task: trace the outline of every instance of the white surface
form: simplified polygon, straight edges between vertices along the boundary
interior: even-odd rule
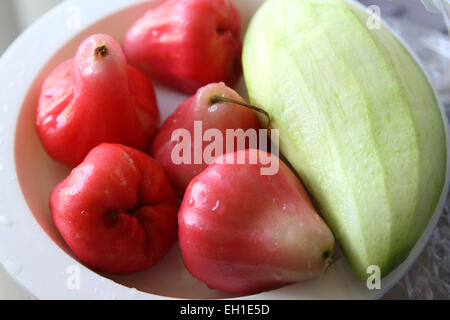
[[[4,269],[0,264],[0,300],[28,300],[32,298],[21,286],[14,281]]]
[[[33,22],[51,8],[63,0],[2,0],[0,3],[0,56],[3,52],[15,38]]]
[[[24,30],[27,27],[50,8],[62,2],[62,0],[13,0],[13,3],[18,21],[19,27]]]
[[[111,17],[101,23],[93,24],[104,18],[143,0],[92,0],[71,0],[64,3],[46,15],[23,34],[4,55],[0,62],[0,84],[5,90],[0,91],[0,129],[2,133],[0,141],[0,198],[4,201],[0,213],[0,261],[10,274],[37,298],[46,299],[160,299],[164,295],[205,298],[227,297],[216,291],[210,290],[190,277],[182,265],[178,250],[175,246],[166,258],[152,270],[129,277],[113,277],[121,285],[97,274],[84,267],[71,257],[62,243],[52,232],[47,212],[31,213],[20,188],[15,165],[15,146],[20,170],[23,163],[30,174],[30,181],[25,182],[44,195],[39,204],[40,209],[47,207],[47,184],[41,178],[49,167],[61,172],[55,174],[59,179],[63,171],[49,160],[42,151],[30,121],[34,107],[24,103],[35,97],[46,72],[73,53],[84,33],[101,32],[107,27],[111,34],[119,38],[129,24],[131,16],[124,15],[121,23],[114,23]],[[273,291],[250,297],[265,299],[297,299],[306,298],[365,299],[376,298],[389,289],[398,281],[423,248],[442,211],[443,197],[429,225],[408,259],[382,281],[382,291],[368,291],[364,282],[356,278],[343,258],[335,262],[325,277],[301,284],[292,285]],[[170,90],[157,87],[159,106],[164,105],[163,115],[167,116],[185,97]],[[66,9],[75,6],[82,12],[81,31],[67,25],[68,18]],[[235,1],[246,21],[262,0]],[[66,273],[73,266],[80,267],[81,285],[79,289],[71,290],[67,284],[70,276]],[[146,283],[146,290],[160,295],[153,295],[132,289],[132,284]],[[37,39],[48,34],[52,35],[43,47]],[[15,139],[16,123],[18,123],[16,146]],[[128,12],[141,13],[141,9]],[[242,81],[239,87],[243,91]]]
[[[0,55],[17,36],[19,34],[19,30],[17,22],[15,18],[13,4],[11,1],[0,1]]]

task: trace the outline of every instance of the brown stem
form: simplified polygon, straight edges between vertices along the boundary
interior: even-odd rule
[[[257,112],[263,114],[267,117],[268,121],[266,126],[268,130],[268,134],[270,139],[270,132],[271,118],[269,114],[264,110],[260,108],[251,105],[240,101],[229,98],[218,96],[212,96],[209,101],[213,104],[225,102],[226,103],[231,103],[240,105]]]
[[[108,53],[108,49],[107,49],[106,45],[99,45],[99,46],[95,48],[94,53],[95,56],[98,57],[105,57]]]

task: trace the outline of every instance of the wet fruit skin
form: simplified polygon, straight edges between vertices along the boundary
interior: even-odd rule
[[[103,142],[118,143],[130,146],[142,150],[148,150],[152,140],[156,133],[159,121],[159,115],[153,86],[146,76],[136,69],[128,65],[122,50],[117,42],[107,35],[93,35],[82,42],[74,58],[64,62],[55,69],[44,82],[38,104],[36,120],[37,131],[40,139],[48,154],[56,160],[70,167],[74,167],[80,163],[91,149]]]
[[[148,155],[140,151],[119,144],[102,144],[92,150],[81,164],[72,170],[71,174],[51,192],[50,205],[54,223],[67,244],[78,259],[88,266],[98,271],[115,274],[129,274],[143,270],[155,264],[162,259],[177,238],[177,220],[178,204],[175,193],[162,167]]]
[[[240,29],[240,20],[239,13],[230,0],[169,0],[164,2],[159,6],[150,10],[130,28],[123,41],[124,50],[129,61],[132,65],[147,73],[153,79],[157,79],[166,84],[191,94],[195,93],[199,88],[213,82],[218,82],[222,81],[231,86],[238,80],[242,72],[241,57],[242,43],[239,37]]]
[[[322,274],[329,264],[334,245],[334,238],[330,230],[316,212],[300,182],[287,166],[280,161],[280,169],[275,176],[264,176],[260,174],[261,165],[249,165],[249,155],[259,152],[252,149],[225,155],[222,165],[220,157],[190,183],[182,202],[178,218],[179,230],[179,241],[184,263],[192,275],[205,283],[211,288],[239,294],[251,294],[296,282],[308,280]],[[230,164],[241,153],[245,153],[246,165]]]
[[[207,141],[197,145],[194,144],[194,121],[202,121],[203,134],[209,129],[216,129],[221,132],[223,139],[223,155],[226,151],[226,129],[242,129],[245,131],[252,129],[258,130],[260,126],[257,118],[252,111],[242,106],[230,103],[211,103],[210,98],[216,95],[229,98],[244,102],[244,101],[233,89],[229,88],[223,83],[214,83],[199,89],[197,93],[189,98],[180,105],[177,109],[165,122],[158,133],[153,143],[151,150],[151,155],[163,166],[167,173],[178,194],[182,196],[186,188],[191,180],[208,166],[203,157],[201,163],[195,164],[194,159],[196,146],[201,147],[202,156],[205,149],[211,142]],[[173,160],[172,153],[179,141],[172,141],[172,135],[176,129],[184,129],[188,130],[191,136],[191,159],[190,163],[175,164]],[[244,147],[248,147],[248,142]]]

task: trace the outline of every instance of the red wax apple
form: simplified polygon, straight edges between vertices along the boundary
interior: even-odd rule
[[[234,293],[250,294],[278,287],[290,283],[308,280],[322,274],[330,263],[334,242],[334,238],[330,230],[316,212],[305,190],[300,182],[288,167],[280,161],[278,172],[274,175],[261,175],[262,164],[249,164],[251,157],[270,157],[266,152],[254,150],[244,150],[218,158],[189,184],[182,202],[179,214],[179,242],[185,265],[192,275],[205,283],[212,288]],[[244,153],[247,165],[233,164]],[[279,158],[272,156],[272,162]]]
[[[128,65],[122,50],[118,43],[108,35],[93,35],[85,40],[80,46],[74,59],[70,59],[57,67],[46,80],[43,85],[38,105],[36,123],[38,134],[48,154],[55,159],[71,167],[78,165],[92,148],[104,142],[119,143],[147,151],[157,130],[159,115],[154,92],[151,82],[138,70]]]
[[[240,76],[242,71],[241,58],[242,44],[239,38],[240,28],[240,20],[239,13],[230,0],[167,0],[159,6],[150,10],[139,20],[133,25],[124,38],[123,45],[127,57],[131,64],[144,71],[152,77],[174,87],[192,94],[201,87],[213,82],[225,82],[231,86]]]
[[[177,220],[178,204],[175,193],[162,167],[148,155],[140,151],[119,144],[102,144],[92,150],[81,164],[73,170],[69,176],[51,192],[50,207],[55,225],[72,251],[83,263],[99,271],[116,274],[127,274],[140,271],[153,265],[163,258],[177,237]]]
[[[223,83],[215,83],[199,89],[197,93],[186,100],[177,109],[165,122],[154,140],[151,151],[152,156],[162,164],[179,195],[183,194],[189,182],[212,162],[213,158],[209,162],[204,151],[214,143],[219,143],[222,150],[213,150],[212,155],[216,157],[226,153],[227,149],[226,131],[240,129],[244,131],[252,129],[256,135],[260,126],[257,118],[251,110],[243,106],[227,102],[221,102],[215,103],[211,98],[220,97],[245,102],[238,94]],[[239,145],[239,141],[233,139],[234,149],[229,151],[248,148],[250,142],[247,138],[244,144]],[[209,129],[215,130],[221,137],[205,137]],[[176,132],[180,129],[186,130],[191,137],[176,136]],[[186,160],[181,163],[174,158],[180,154]],[[188,147],[183,152],[179,149],[180,143]],[[223,141],[214,140],[219,138]]]

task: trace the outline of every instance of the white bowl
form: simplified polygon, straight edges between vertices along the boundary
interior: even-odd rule
[[[0,61],[0,170],[0,198],[2,206],[0,213],[0,261],[11,276],[35,297],[42,299],[116,299],[213,298],[230,298],[235,296],[216,290],[211,290],[191,276],[184,267],[178,247],[174,246],[162,262],[146,271],[128,276],[109,276],[96,273],[85,267],[74,258],[58,233],[52,221],[48,206],[49,193],[68,173],[67,169],[50,159],[44,151],[36,135],[34,124],[36,103],[42,82],[52,69],[64,60],[73,56],[80,42],[92,33],[106,33],[120,40],[129,26],[149,8],[159,4],[161,0],[146,2],[142,0],[73,0],[66,1],[45,15],[18,38],[2,57]],[[341,258],[334,263],[324,277],[308,282],[292,285],[245,298],[260,299],[368,299],[379,298],[403,276],[424,247],[441,214],[448,188],[446,187],[435,212],[428,226],[406,261],[383,279],[381,290],[368,290],[365,282],[358,279],[350,269],[345,259]],[[186,96],[160,86],[156,86],[158,99],[163,118],[170,114]],[[252,15],[264,0],[235,1],[241,13],[244,32]],[[80,270],[80,288],[71,285],[74,273]],[[245,95],[245,87],[242,80],[236,89]],[[450,178],[447,170],[447,183]]]

